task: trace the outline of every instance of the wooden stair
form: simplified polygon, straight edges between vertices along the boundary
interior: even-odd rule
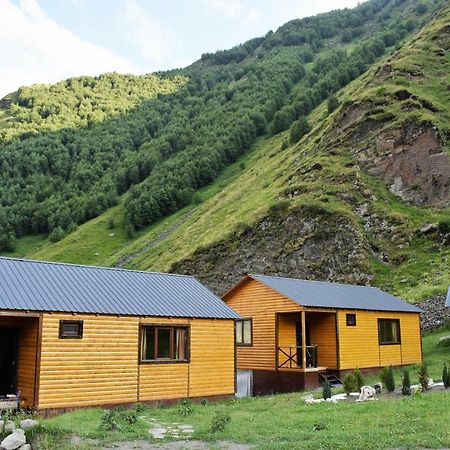
[[[327,382],[329,383],[331,387],[339,387],[343,385],[342,381],[333,373],[328,371],[323,371],[319,373],[319,375],[322,382],[323,383]]]

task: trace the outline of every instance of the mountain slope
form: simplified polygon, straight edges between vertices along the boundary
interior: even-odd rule
[[[288,132],[262,137],[236,163],[229,165],[214,183],[197,191],[192,202],[179,211],[143,228],[134,239],[127,238],[125,230],[127,196],[116,207],[83,225],[56,244],[43,243],[36,252],[34,242],[19,252],[29,257],[157,270],[195,273],[217,292],[223,291],[246,272],[261,272],[303,277],[374,283],[413,300],[443,290],[450,284],[448,268],[450,260],[450,226],[448,178],[449,92],[445,76],[449,73],[448,28],[450,14],[448,6],[416,36],[338,93],[340,106],[329,115],[325,102],[307,116],[313,130],[295,144],[287,145]],[[293,88],[281,110],[304,104],[302,78]],[[311,63],[306,68],[307,73],[315,72]],[[207,56],[199,65],[210,63]]]
[[[2,101],[3,113],[0,147],[0,248],[13,249],[15,238],[38,233],[50,234],[50,241],[56,241],[118,202],[120,196],[127,194],[123,206],[129,236],[190,204],[197,191],[215,180],[226,167],[248,152],[258,137],[287,129],[294,120],[302,120],[322,101],[365,71],[369,65],[427,20],[442,1],[429,2],[428,8],[418,10],[413,0],[370,0],[351,10],[337,11],[287,23],[274,33],[247,42],[232,49],[203,56],[200,61],[185,69],[143,77],[109,75],[66,80],[55,85],[24,88]]]

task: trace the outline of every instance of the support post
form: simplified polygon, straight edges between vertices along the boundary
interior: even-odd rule
[[[301,310],[301,317],[302,343],[301,341],[302,349],[302,367],[304,371],[306,368],[306,318],[306,314],[305,310]]]

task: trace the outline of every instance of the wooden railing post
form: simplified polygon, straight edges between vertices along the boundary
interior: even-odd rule
[[[306,351],[306,314],[305,310],[301,310],[301,320],[302,340],[302,368],[306,370],[306,356],[307,358]]]

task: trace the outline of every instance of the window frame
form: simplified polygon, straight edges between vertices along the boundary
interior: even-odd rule
[[[59,339],[83,339],[84,326],[83,321],[84,320],[77,320],[61,319],[59,322]],[[78,333],[75,335],[66,334],[63,329],[65,325],[69,325],[67,324],[73,325],[77,325],[78,327]]]
[[[190,325],[186,324],[173,324],[151,323],[141,323],[139,329],[139,354],[138,356],[139,364],[183,364],[190,363],[190,347],[191,343],[190,338]],[[157,352],[158,333],[157,329],[171,329],[170,346],[170,350],[171,358],[148,359],[143,359],[145,328],[155,328],[155,340],[154,342],[155,352]],[[174,334],[177,329],[184,329],[186,334],[185,345],[185,349],[186,359],[173,359],[174,345]]]
[[[401,345],[401,328],[400,319],[398,318],[378,318],[378,337],[379,345]],[[381,338],[381,330],[380,326],[382,322],[386,322],[387,321],[396,323],[397,331],[398,329],[398,341],[394,342],[383,342]]]
[[[356,313],[346,313],[346,326],[355,326],[356,328],[357,322],[356,317]],[[354,322],[353,323],[349,323],[349,319],[350,317],[353,318]]]
[[[236,327],[235,338],[235,342],[236,346],[243,347],[249,347],[253,346],[253,322],[252,318],[246,317],[248,318],[236,319],[235,325]],[[238,342],[237,339],[237,328],[241,323],[242,325],[242,337],[244,337],[244,322],[250,322],[250,342],[248,343],[243,342]]]

